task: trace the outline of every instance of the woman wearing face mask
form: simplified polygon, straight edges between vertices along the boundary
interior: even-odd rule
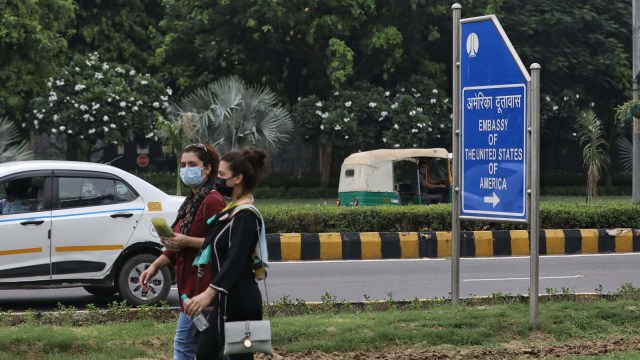
[[[177,217],[172,226],[175,235],[170,238],[161,238],[167,248],[160,257],[149,266],[140,276],[139,283],[144,289],[148,290],[148,283],[156,274],[159,269],[171,264],[175,264],[178,292],[192,298],[207,288],[211,278],[210,270],[198,273],[197,269],[192,266],[193,261],[203,243],[209,229],[204,222],[219,212],[225,207],[224,198],[216,191],[214,184],[220,160],[218,155],[211,145],[197,144],[191,144],[183,149],[180,162],[180,176],[184,184],[190,187],[191,191],[179,209]],[[197,338],[194,334],[195,326],[187,315],[180,312],[174,342],[174,360],[194,359],[197,343]]]
[[[188,302],[184,311],[193,316],[212,303],[213,309],[208,318],[210,326],[200,334],[196,359],[219,359],[224,342],[224,321],[258,320],[262,319],[262,298],[256,280],[261,278],[259,268],[254,273],[255,265],[261,263],[259,257],[266,263],[266,243],[261,244],[259,254],[257,249],[261,219],[257,212],[246,206],[254,202],[252,193],[265,170],[265,161],[266,155],[262,150],[247,149],[226,154],[221,159],[216,187],[220,193],[231,198],[232,202],[211,221],[212,232],[207,236],[203,249],[210,247],[210,256],[208,260],[211,265],[212,280],[206,290]],[[253,359],[253,354],[230,355],[230,360],[245,359]]]

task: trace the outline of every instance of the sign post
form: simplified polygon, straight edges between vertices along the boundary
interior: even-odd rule
[[[454,75],[453,148],[454,170],[454,196],[452,210],[452,303],[457,303],[459,296],[460,219],[524,223],[530,224],[531,284],[531,324],[537,324],[538,273],[538,182],[539,86],[539,64],[531,65],[536,76],[534,83],[496,17],[491,15],[460,20],[461,5],[455,3],[452,7],[454,20]]]

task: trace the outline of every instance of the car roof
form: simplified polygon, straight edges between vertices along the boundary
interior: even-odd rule
[[[355,153],[350,155],[344,160],[343,165],[351,165],[355,164],[370,165],[374,165],[380,162],[393,161],[411,158],[420,157],[448,158],[448,151],[443,148],[432,148],[430,149],[381,149]]]
[[[0,175],[24,171],[49,169],[54,170],[77,170],[98,171],[109,172],[119,174],[129,174],[128,172],[110,165],[88,162],[73,161],[53,160],[28,160],[24,161],[17,161],[2,163],[0,163]]]

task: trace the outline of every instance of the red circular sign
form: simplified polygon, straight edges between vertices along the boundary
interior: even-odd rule
[[[149,156],[145,154],[141,154],[137,156],[136,160],[136,164],[140,167],[144,168],[148,166],[149,162]]]

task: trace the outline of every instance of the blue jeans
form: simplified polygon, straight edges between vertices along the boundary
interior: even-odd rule
[[[198,341],[198,337],[193,337],[195,326],[190,318],[184,313],[180,312],[177,324],[176,333],[174,340],[174,360],[194,360]]]

